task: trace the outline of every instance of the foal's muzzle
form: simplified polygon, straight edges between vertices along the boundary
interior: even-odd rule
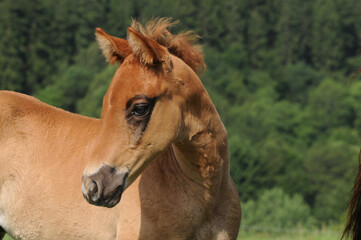
[[[85,199],[91,204],[99,206],[107,207],[111,208],[118,204],[121,198],[125,186],[125,182],[128,175],[128,170],[121,170],[119,171],[112,167],[108,165],[104,164],[97,172],[89,176],[83,175],[82,182],[82,192]]]

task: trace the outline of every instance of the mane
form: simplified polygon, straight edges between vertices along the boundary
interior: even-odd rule
[[[195,42],[199,37],[193,31],[189,31],[185,33],[181,33],[173,36],[169,30],[172,26],[178,23],[178,21],[172,22],[170,18],[158,18],[150,21],[143,26],[137,21],[133,20],[132,27],[139,31],[143,35],[157,42],[163,46],[167,48],[170,53],[180,58],[188,65],[197,73],[198,73],[205,69],[206,67],[202,50]]]
[[[347,223],[345,228],[341,239],[346,238],[352,237],[352,239],[361,239],[361,152],[360,150],[359,159],[359,167],[357,175],[355,181],[353,189],[353,195],[350,200],[349,205],[349,209]]]

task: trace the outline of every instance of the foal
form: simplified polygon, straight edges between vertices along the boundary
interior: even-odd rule
[[[19,239],[118,239],[208,239],[225,240],[237,238],[241,215],[238,193],[229,173],[229,154],[226,131],[208,95],[196,73],[205,67],[202,54],[192,43],[190,34],[171,35],[167,28],[172,24],[166,19],[151,22],[144,28],[135,22],[128,30],[127,40],[110,36],[100,29],[96,30],[96,36],[105,57],[110,63],[120,63],[103,101],[103,109],[100,119],[89,118],[67,112],[47,105],[31,97],[7,91],[0,92],[0,225],[11,235]],[[89,203],[82,199],[82,194]]]

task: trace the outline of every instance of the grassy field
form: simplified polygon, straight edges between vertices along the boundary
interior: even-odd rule
[[[265,231],[247,230],[241,229],[237,240],[291,240],[289,239],[296,240],[337,240],[341,238],[342,228],[340,227],[326,227],[319,230],[311,230],[297,229],[286,231]]]
[[[238,240],[291,240],[289,239],[296,240],[335,240],[340,239],[341,235],[339,233],[329,232],[320,232],[316,231],[314,232],[302,233],[296,234],[298,233],[272,233],[264,232],[260,233],[242,232],[239,235]]]

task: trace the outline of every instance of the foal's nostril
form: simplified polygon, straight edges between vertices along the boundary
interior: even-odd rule
[[[98,185],[97,181],[91,180],[88,185],[88,196],[93,202],[97,202],[100,198],[101,194],[101,189],[99,189],[99,183]]]
[[[98,187],[96,182],[95,181],[91,181],[88,186],[88,194],[96,194],[98,190]]]
[[[99,200],[101,195],[101,191],[103,191],[98,187],[100,187],[98,182],[91,177],[87,176],[83,176],[82,181],[82,191],[85,198],[89,201],[95,202]]]

